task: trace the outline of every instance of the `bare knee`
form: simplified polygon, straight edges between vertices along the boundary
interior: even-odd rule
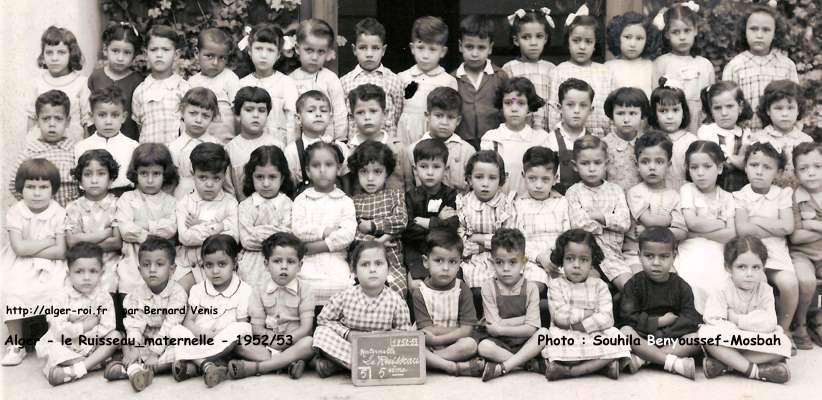
[[[627,325],[620,328],[621,333],[622,333],[627,336],[637,336],[637,331],[636,333],[635,329],[630,326]]]
[[[770,279],[774,285],[778,287],[781,295],[793,294],[798,293],[798,283],[796,274],[791,271],[776,271],[770,275]]]
[[[476,354],[478,350],[478,346],[476,341],[472,338],[468,337],[458,339],[454,344],[458,353],[461,355],[459,356],[467,357]]]
[[[496,351],[498,347],[495,342],[485,339],[487,340],[483,340],[478,344],[477,349],[478,352],[481,356],[486,357],[490,354]]]

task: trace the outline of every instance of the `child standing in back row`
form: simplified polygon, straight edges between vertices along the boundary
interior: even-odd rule
[[[197,55],[200,66],[200,72],[189,78],[188,82],[193,87],[203,87],[211,90],[217,97],[219,109],[212,117],[214,122],[208,126],[207,132],[212,136],[217,137],[224,144],[229,142],[235,135],[235,122],[232,116],[232,103],[240,87],[239,78],[232,70],[225,68],[228,57],[233,47],[232,39],[222,30],[217,28],[210,28],[199,33],[197,45],[198,51]]]

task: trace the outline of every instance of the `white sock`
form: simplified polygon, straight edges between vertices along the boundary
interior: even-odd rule
[[[73,373],[75,377],[75,379],[77,379],[81,378],[87,374],[87,370],[83,362],[80,362],[73,364]]]
[[[133,376],[136,373],[143,369],[141,364],[137,363],[131,363],[133,364],[129,365],[126,372],[129,377]]]
[[[758,370],[758,365],[754,363],[752,363],[751,366],[751,371],[749,375],[749,378],[755,379],[759,379]]]
[[[670,354],[666,356],[664,367],[665,370],[670,372],[674,372],[674,368],[677,361],[678,361],[678,357]]]

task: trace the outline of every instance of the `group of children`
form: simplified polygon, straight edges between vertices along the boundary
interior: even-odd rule
[[[129,379],[136,391],[149,386],[155,374],[169,370],[177,381],[201,374],[209,388],[226,379],[282,371],[298,379],[309,363],[323,378],[351,365],[351,340],[362,333],[420,328],[425,334],[427,366],[455,375],[480,376],[487,381],[521,368],[555,380],[603,371],[611,379],[650,363],[694,380],[697,355],[708,379],[733,370],[755,379],[786,383],[792,346],[807,350],[822,342],[822,320],[806,318],[822,269],[822,147],[798,129],[805,107],[793,63],[772,46],[783,32],[778,12],[765,5],[752,5],[742,30],[745,49],[726,68],[719,83],[708,60],[691,56],[698,18],[691,2],[665,9],[655,21],[630,12],[608,23],[608,45],[618,58],[603,65],[590,61],[602,29],[584,7],[569,17],[565,27],[571,60],[556,66],[539,58],[554,26],[549,10],[518,10],[509,17],[513,39],[523,56],[499,68],[490,63],[494,26],[485,18],[470,15],[461,22],[459,48],[465,62],[451,75],[438,64],[447,51],[448,26],[434,16],[416,20],[409,45],[416,65],[396,76],[380,63],[386,48],[384,27],[371,17],[358,22],[353,50],[359,65],[340,79],[324,66],[336,36],[325,21],[303,20],[295,36],[301,67],[287,76],[276,70],[284,40],[281,30],[269,24],[255,25],[244,42],[255,72],[241,79],[224,66],[234,43],[219,29],[204,29],[197,40],[201,72],[186,81],[172,71],[181,36],[168,26],[156,25],[147,33],[145,50],[151,74],[143,79],[129,68],[143,41],[128,24],[113,25],[104,32],[105,65],[79,86],[82,54],[72,33],[52,26],[43,34],[41,63],[45,68],[30,118],[31,136],[13,172],[10,187],[21,200],[7,211],[8,246],[3,253],[5,322],[11,337],[23,337],[22,320],[45,312],[38,305],[58,305],[66,311],[48,315],[49,331],[35,346],[51,385],[70,382],[101,366],[107,379]],[[2,358],[2,365],[18,365],[26,356],[25,346],[13,344]],[[660,32],[671,51],[651,62],[650,43]],[[763,346],[758,337],[779,338]]]

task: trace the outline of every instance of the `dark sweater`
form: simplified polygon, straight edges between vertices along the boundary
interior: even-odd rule
[[[443,220],[438,217],[439,212],[445,207],[456,209],[455,202],[457,191],[443,184],[438,192],[430,196],[422,186],[416,187],[406,192],[405,198],[408,217],[408,225],[402,236],[402,241],[404,249],[404,258],[407,268],[413,279],[422,279],[428,276],[428,272],[423,265],[422,256],[425,252],[425,238],[429,231],[436,228],[457,230],[459,224],[457,216]],[[415,217],[429,218],[429,229],[424,228],[413,221]],[[428,206],[431,200],[442,200],[435,213],[428,210]]]
[[[504,71],[493,65],[494,75],[484,75],[478,91],[466,76],[457,77],[459,93],[463,101],[462,108],[462,121],[455,131],[459,136],[476,147],[484,134],[489,130],[498,128],[502,121],[501,112],[494,104],[497,90],[508,77]],[[456,70],[452,75],[456,76]]]
[[[647,335],[652,334],[658,337],[676,338],[698,331],[698,325],[702,323],[702,317],[694,307],[694,299],[691,287],[675,273],[671,273],[669,279],[665,282],[655,282],[650,279],[645,272],[641,271],[633,276],[623,287],[620,316],[624,325],[632,326],[638,333]],[[678,316],[674,323],[662,328],[658,327],[658,318],[671,311]]]

